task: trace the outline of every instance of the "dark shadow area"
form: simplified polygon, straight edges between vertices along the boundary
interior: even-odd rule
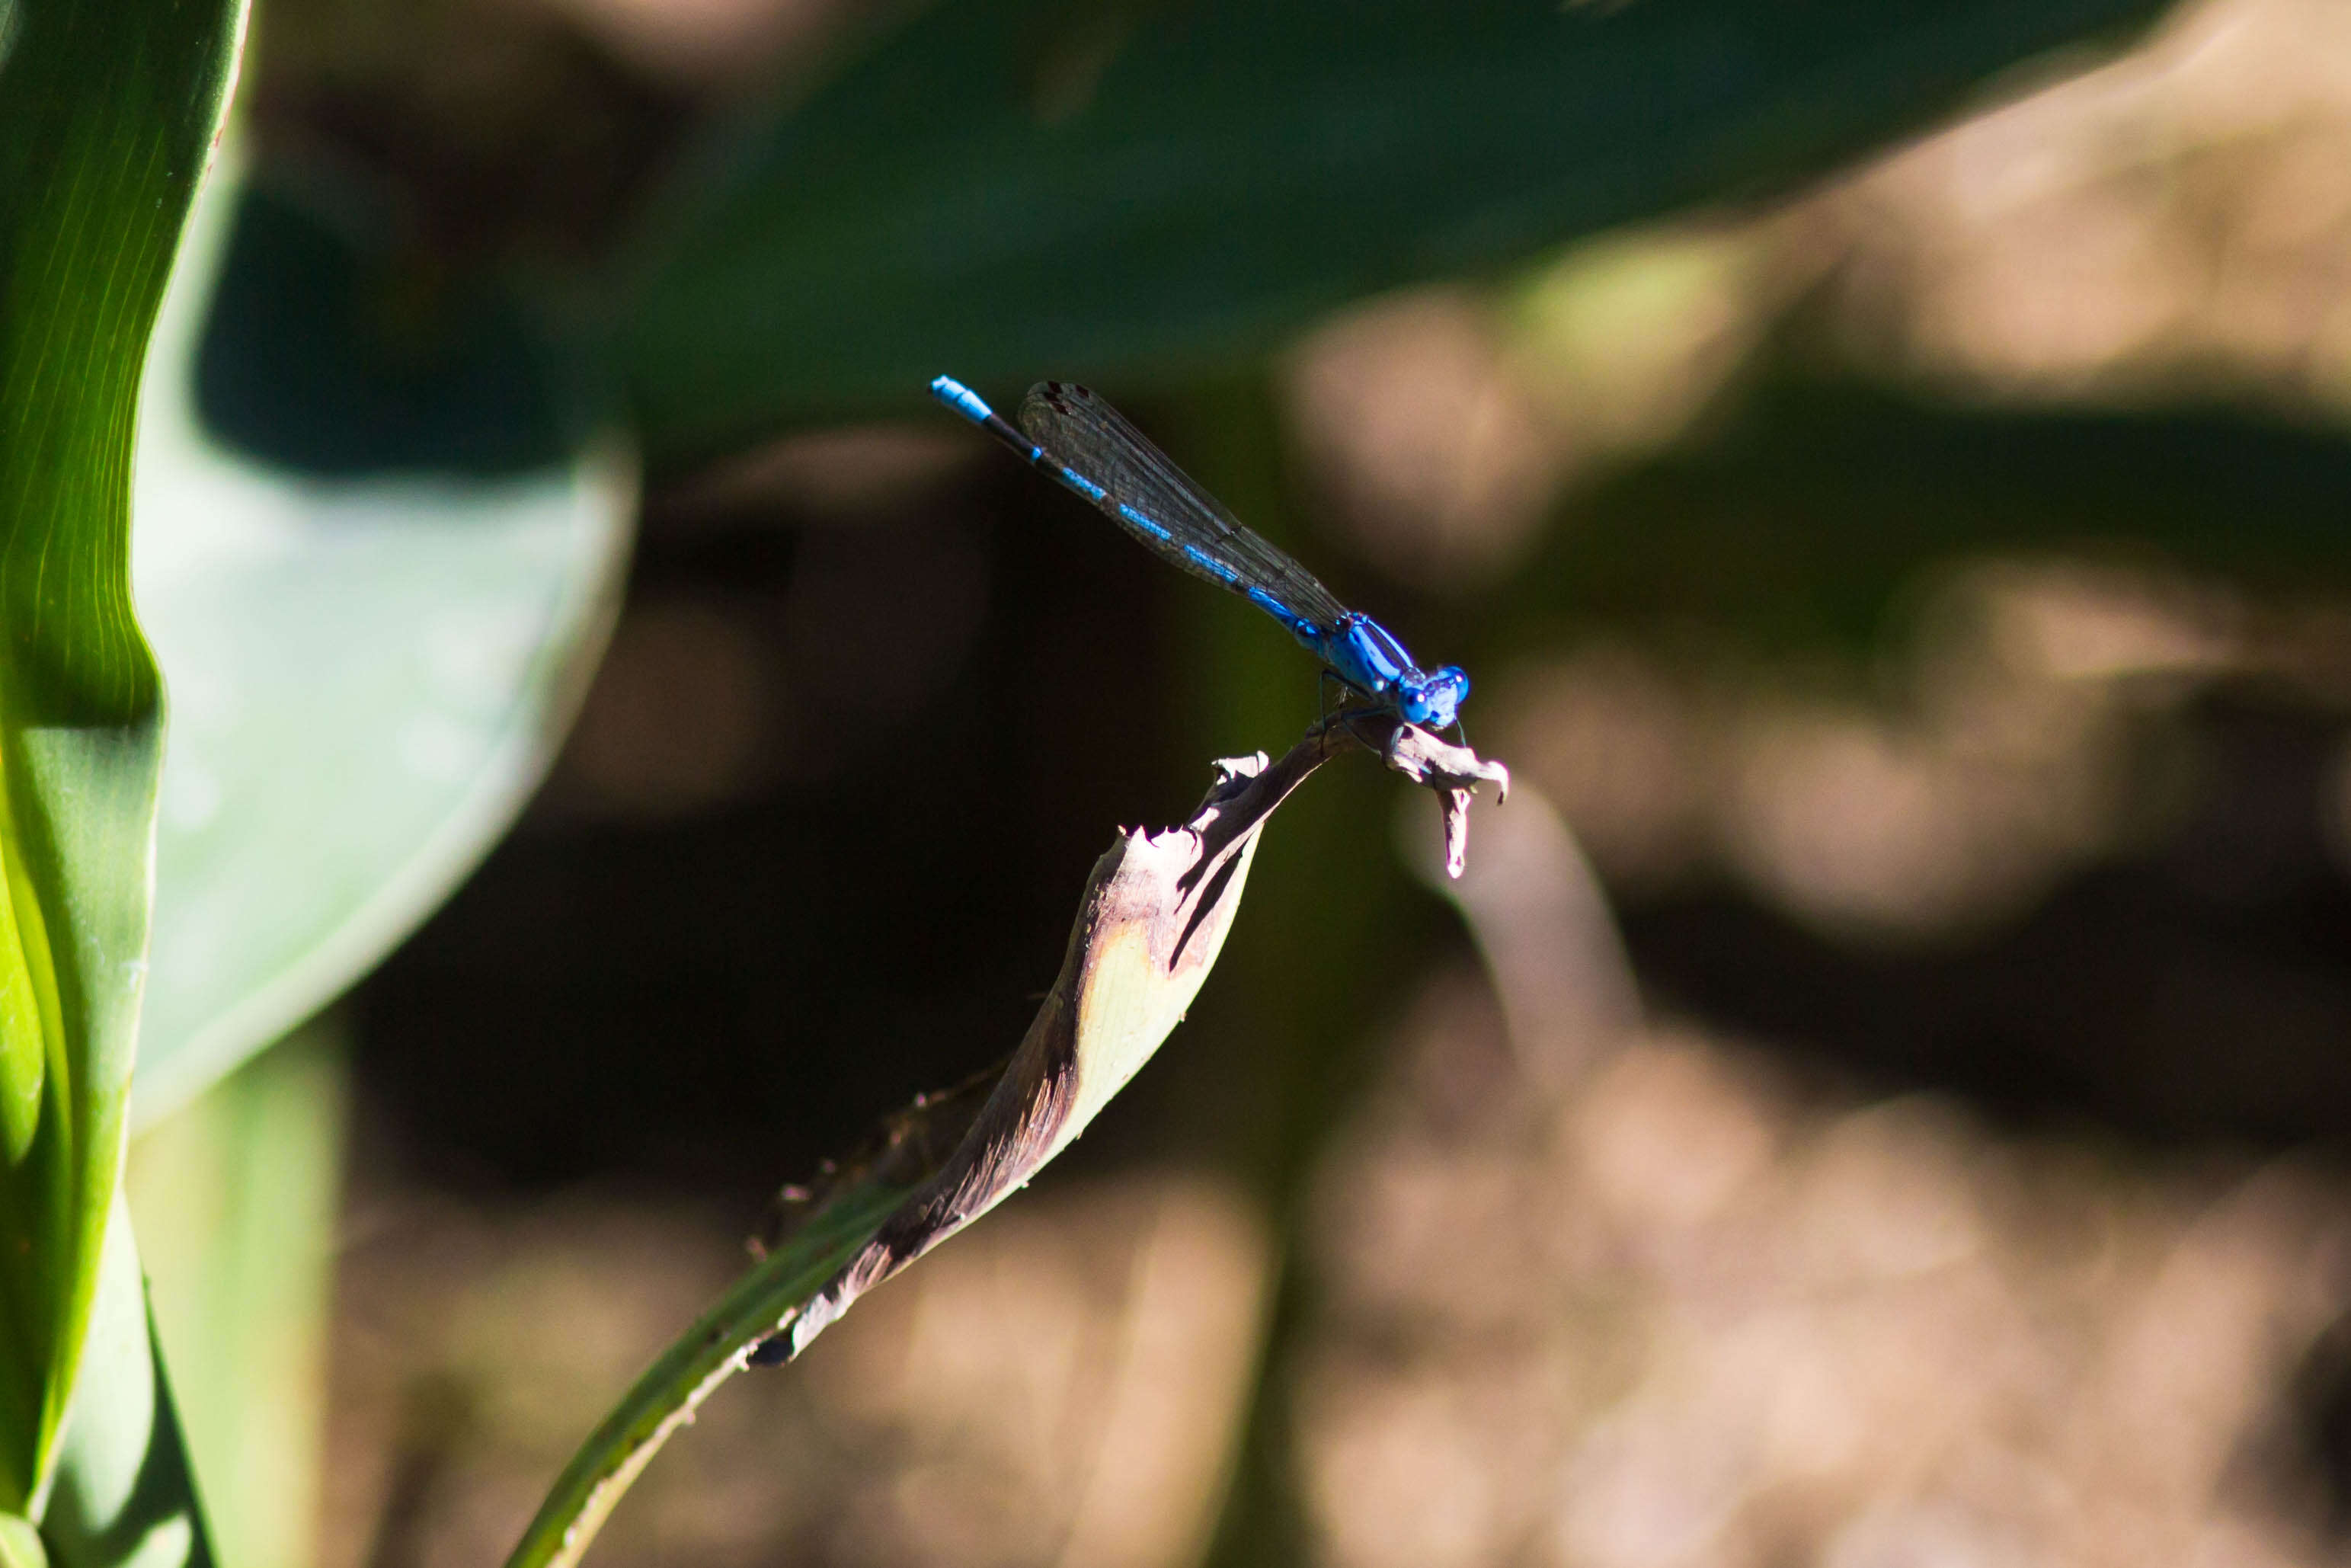
[[[2339,1319],[2309,1348],[2287,1393],[2284,1427],[2275,1453],[2258,1456],[2272,1460],[2272,1472],[2282,1475],[2289,1488],[2298,1482],[2317,1493],[2315,1514],[2321,1530],[2336,1550],[2351,1539],[2351,1316]]]
[[[991,600],[1019,608],[990,615],[953,686],[827,775],[776,784],[757,798],[664,821],[526,820],[451,902],[360,989],[361,1083],[414,1161],[438,1177],[540,1187],[616,1172],[725,1189],[754,1203],[779,1181],[800,1178],[919,1092],[946,1086],[1010,1050],[1059,967],[1085,872],[1122,823],[1184,813],[1206,779],[1170,761],[1168,727],[1149,695],[1168,688],[1160,668],[1159,569],[1112,530],[1069,528],[1032,516],[1036,487],[1017,473],[998,479],[991,494],[1023,498],[1019,525],[983,532]],[[643,544],[631,587],[640,600],[716,586],[737,597],[782,596],[805,535],[774,515],[656,532]],[[786,729],[821,707],[802,698],[849,675],[799,664],[775,685]]]
[[[346,478],[379,474],[455,474],[479,478],[529,471],[566,462],[574,437],[553,356],[517,306],[483,279],[448,273],[423,250],[355,246],[337,226],[293,195],[256,181],[240,203],[196,365],[196,409],[210,434],[236,451],[296,473]]]

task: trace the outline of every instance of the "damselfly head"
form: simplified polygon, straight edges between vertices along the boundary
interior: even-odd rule
[[[1396,685],[1397,711],[1407,723],[1440,731],[1456,724],[1458,707],[1469,693],[1469,679],[1459,666],[1447,665],[1414,680],[1408,677]]]

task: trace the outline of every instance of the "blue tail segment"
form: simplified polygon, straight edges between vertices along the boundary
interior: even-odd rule
[[[1302,566],[1238,521],[1110,405],[1086,389],[1067,382],[1040,382],[1024,398],[1017,426],[1002,418],[971,389],[944,374],[930,383],[934,397],[1094,506],[1152,552],[1176,568],[1243,596],[1279,622],[1346,685],[1370,702],[1411,724],[1440,729],[1453,726],[1470,683],[1456,665],[1423,673],[1396,638],[1365,614],[1347,610]]]
[[[942,375],[934,379],[930,389],[937,400],[975,424],[1000,439],[1026,461],[1041,464],[1043,451],[995,413],[978,394],[951,377]]]
[[[974,392],[950,377],[942,375],[935,378],[930,386],[935,397],[976,423],[983,424],[996,417],[991,408]]]

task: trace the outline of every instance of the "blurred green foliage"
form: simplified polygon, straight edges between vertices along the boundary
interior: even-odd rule
[[[1022,382],[1039,373],[1135,381],[1228,367],[1347,299],[1414,280],[1492,269],[1583,232],[1691,203],[1766,194],[1948,111],[1987,77],[2037,51],[2149,20],[2161,7],[2140,0],[1960,0],[1895,8],[1835,0],[1763,7],[1736,0],[1604,6],[1490,0],[1468,4],[1113,5],[990,0],[933,7],[810,95],[755,120],[710,153],[706,185],[684,192],[644,260],[618,330],[643,438],[654,466],[722,451],[789,421],[906,404],[944,368],[981,386]]]
[[[328,1315],[338,1229],[346,1085],[341,1051],[345,1020],[333,1011],[304,1027],[134,1144],[126,1180],[130,1201],[141,1222],[154,1310],[220,1558],[241,1568],[300,1568],[313,1558],[322,1473],[316,1460],[324,1440]]]
[[[2070,549],[2210,570],[2251,586],[2276,589],[2341,583],[2351,571],[2343,546],[2339,499],[2351,486],[2351,445],[2339,434],[2225,405],[2128,411],[1965,409],[1878,388],[1785,374],[1762,378],[1713,434],[1589,488],[1512,586],[1515,636],[1526,642],[1567,622],[1702,625],[1747,638],[1750,653],[1865,655],[1886,632],[1886,619],[1934,563],[1971,553]]]

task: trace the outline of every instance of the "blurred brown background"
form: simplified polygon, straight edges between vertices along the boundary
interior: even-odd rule
[[[653,1469],[595,1550],[605,1563],[1828,1564],[1830,1568],[2333,1562],[2351,1528],[2351,593],[2329,576],[2351,488],[2351,12],[2331,0],[2199,0],[2120,60],[2011,84],[1966,120],[1783,202],[1605,235],[1522,272],[1386,298],[1311,331],[1260,371],[1134,409],[1183,463],[1435,660],[1472,668],[1471,734],[1528,788],[1478,821],[1464,888],[1432,887],[1390,779],[1321,778],[1276,821],[1223,968],[1159,1062],[1037,1188],[859,1307],[795,1368],[737,1383]],[[1218,674],[1278,632],[1177,577],[947,419],[800,435],[722,469],[656,476],[623,620],[562,761],[518,833],[348,1005],[352,1150],[337,1236],[323,1493],[308,1563],[397,1568],[496,1561],[587,1427],[736,1269],[765,1198],[891,1108],[1006,1051],[1053,971],[1083,871],[1116,826],[1179,816],[1216,755],[1285,746],[1313,713],[1312,671],[1233,695]],[[394,6],[277,0],[260,18],[253,133],[285,155],[352,163],[411,200],[430,247],[532,263],[590,242],[688,125],[810,51],[841,18],[775,0],[418,0]]]

